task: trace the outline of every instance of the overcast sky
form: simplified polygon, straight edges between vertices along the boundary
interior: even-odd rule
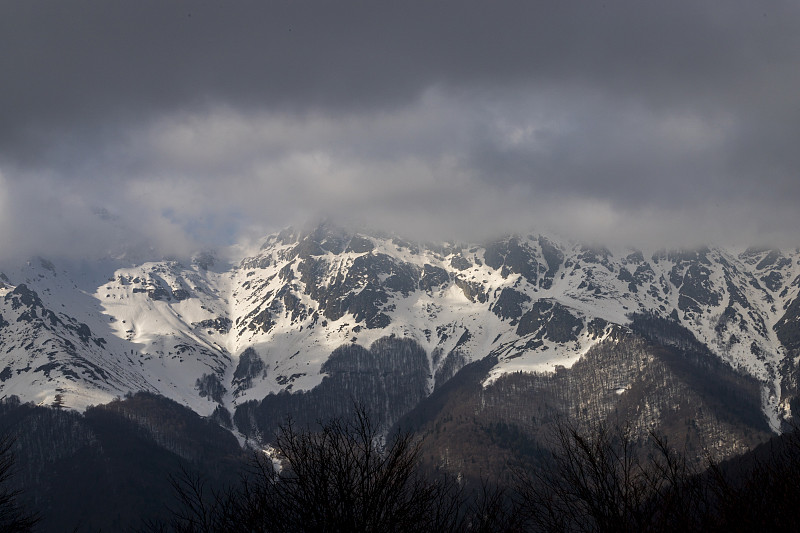
[[[566,2],[503,1],[303,2],[0,1],[0,253],[7,257],[40,254],[101,255],[125,245],[151,246],[156,254],[186,254],[197,248],[256,238],[271,230],[323,216],[423,238],[477,240],[503,232],[542,230],[595,241],[692,245],[700,241],[798,246],[800,237],[800,2],[696,1]]]

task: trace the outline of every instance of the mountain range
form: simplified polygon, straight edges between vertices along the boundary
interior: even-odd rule
[[[370,407],[386,429],[402,426],[428,435],[431,462],[464,464],[465,458],[444,460],[444,449],[463,447],[479,433],[490,447],[518,437],[534,440],[556,416],[565,415],[591,421],[623,416],[643,432],[655,428],[726,456],[742,452],[789,425],[798,411],[798,360],[800,349],[800,250],[705,248],[686,250],[609,249],[544,235],[516,235],[481,244],[411,242],[393,235],[353,231],[325,223],[303,230],[289,228],[269,236],[236,262],[223,261],[209,251],[184,262],[169,260],[126,265],[120,260],[66,267],[39,257],[0,276],[0,395],[31,403],[80,411],[141,391],[166,397],[231,430],[240,442],[267,443],[288,415],[306,423],[348,412],[355,401]],[[457,434],[471,424],[471,436]]]

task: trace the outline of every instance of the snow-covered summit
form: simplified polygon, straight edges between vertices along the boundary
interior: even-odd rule
[[[491,354],[498,357],[484,384],[508,372],[548,372],[574,364],[590,347],[606,338],[616,325],[628,325],[632,313],[649,313],[684,325],[719,358],[763,383],[764,410],[773,420],[786,413],[798,387],[795,368],[800,262],[799,253],[750,249],[740,254],[718,248],[643,253],[637,250],[594,247],[540,235],[515,236],[482,245],[413,243],[391,236],[352,232],[324,223],[306,231],[290,229],[266,237],[260,247],[234,265],[225,265],[207,253],[188,264],[165,260],[113,269],[92,286],[45,260],[37,260],[0,280],[0,389],[29,401],[78,408],[138,390],[156,391],[208,416],[218,410],[233,412],[245,402],[260,400],[270,394],[313,390],[331,373],[330,355],[343,346],[372,347],[383,338],[412,339],[424,352],[424,394],[429,394],[465,365]]]

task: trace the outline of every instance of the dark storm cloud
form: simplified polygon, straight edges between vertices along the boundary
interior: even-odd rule
[[[184,2],[29,2],[0,4],[0,199],[7,206],[0,218],[5,228],[3,250],[69,249],[70,235],[94,235],[98,247],[108,246],[123,230],[166,251],[222,242],[323,212],[426,235],[484,237],[496,231],[545,227],[594,239],[673,240],[699,239],[797,241],[800,157],[795,147],[800,128],[796,89],[800,86],[800,5],[795,2]],[[92,214],[104,207],[116,216],[115,230]]]
[[[6,2],[2,21],[4,95],[16,103],[2,110],[5,128],[70,120],[103,120],[130,116],[142,110],[163,111],[173,107],[218,100],[261,106],[284,106],[302,111],[311,107],[360,109],[407,103],[433,84],[501,86],[523,82],[588,84],[639,96],[657,105],[747,98],[753,83],[747,76],[781,75],[780,61],[792,65],[798,43],[794,24],[797,7],[775,3],[770,11],[748,2],[707,3],[577,2],[461,2],[238,2]]]

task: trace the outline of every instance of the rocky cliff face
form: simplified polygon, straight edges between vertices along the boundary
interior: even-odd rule
[[[102,282],[78,287],[68,273],[45,261],[34,261],[19,272],[10,272],[0,289],[1,392],[37,402],[79,408],[137,390],[157,392],[208,416],[231,421],[243,435],[268,438],[287,412],[308,421],[347,410],[355,400],[371,407],[388,427],[445,385],[468,363],[483,360],[479,384],[485,394],[517,379],[532,379],[568,412],[585,409],[600,418],[629,395],[638,368],[630,356],[637,341],[649,343],[649,368],[684,368],[667,354],[690,345],[712,376],[731,372],[747,381],[748,406],[755,400],[768,428],[778,429],[798,404],[800,253],[750,249],[740,254],[717,248],[682,251],[609,250],[537,235],[516,236],[481,245],[411,243],[392,237],[348,232],[326,224],[308,231],[286,230],[265,239],[262,246],[233,266],[219,265],[207,254],[189,265],[168,261],[116,268]],[[599,363],[620,382],[610,394],[574,377]],[[646,315],[661,324],[647,334],[633,317]],[[687,391],[676,385],[664,388],[685,399]],[[663,333],[672,327],[688,332],[688,336]],[[618,339],[627,330],[640,341]],[[681,384],[695,371],[684,370]],[[597,360],[598,349],[611,353]]]

